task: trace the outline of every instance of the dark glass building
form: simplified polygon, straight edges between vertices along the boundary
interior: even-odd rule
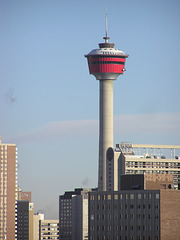
[[[92,240],[144,240],[160,240],[160,190],[123,190],[125,191],[113,192],[89,192],[89,239]]]
[[[29,240],[29,201],[18,201],[17,204],[17,239],[20,240]]]

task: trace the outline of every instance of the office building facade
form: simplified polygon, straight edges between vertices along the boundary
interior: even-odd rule
[[[88,238],[88,196],[89,192],[97,190],[98,189],[84,189],[80,188],[70,192],[65,192],[65,194],[60,196],[59,197],[59,213],[60,235],[60,239],[67,240],[77,240],[75,239],[83,240],[87,240]]]
[[[160,240],[160,194],[159,190],[139,190],[125,191],[126,190],[118,192],[94,192],[89,194],[89,240],[95,240],[106,239],[110,240],[114,239],[119,240],[151,239],[155,240]]]
[[[23,201],[17,201],[17,239],[20,240],[29,240],[29,201],[25,201],[21,200]]]
[[[176,240],[180,239],[179,223],[180,221],[180,191],[167,189],[163,189],[159,190],[130,190],[102,192],[89,192],[89,240],[104,240],[106,239],[111,240],[167,240],[172,239]]]

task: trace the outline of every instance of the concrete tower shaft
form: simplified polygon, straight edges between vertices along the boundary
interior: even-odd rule
[[[99,102],[100,106],[99,121],[99,161],[98,184],[98,190],[102,191],[106,191],[106,153],[108,148],[113,146],[113,80],[116,80],[119,75],[123,73],[125,69],[124,67],[126,58],[129,57],[125,53],[118,49],[115,49],[113,43],[108,43],[109,36],[104,37],[105,43],[99,43],[99,49],[95,49],[85,56],[87,58],[89,67],[89,72],[96,77],[96,79],[100,81],[100,95]]]
[[[98,189],[100,189],[104,191],[106,190],[106,152],[109,147],[113,147],[113,80],[100,80],[100,99],[99,106],[100,104],[99,121],[99,164],[98,185]]]

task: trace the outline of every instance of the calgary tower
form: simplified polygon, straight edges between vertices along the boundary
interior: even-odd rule
[[[99,49],[94,49],[88,54],[84,56],[88,59],[89,73],[94,75],[97,80],[99,80],[100,86],[100,95],[99,102],[100,106],[99,121],[99,162],[98,183],[98,191],[106,191],[106,153],[108,148],[111,147],[113,148],[113,81],[117,79],[117,77],[125,71],[125,61],[128,56],[122,51],[118,49],[114,48],[114,43],[109,43],[108,40],[110,39],[107,35],[107,14],[106,16],[106,35],[103,39],[106,41],[103,43],[99,43]]]

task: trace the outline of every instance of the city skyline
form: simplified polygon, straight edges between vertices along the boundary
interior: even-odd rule
[[[105,1],[77,2],[71,1],[62,3],[58,1],[18,2],[7,1],[0,4],[1,18],[0,26],[2,33],[0,44],[2,54],[0,58],[1,66],[0,76],[1,80],[0,97],[0,107],[3,115],[0,120],[2,143],[12,143],[17,144],[18,148],[19,175],[18,182],[21,189],[32,192],[32,199],[36,211],[42,211],[46,218],[58,218],[58,196],[66,191],[79,187],[97,187],[98,157],[98,81],[89,75],[86,61],[83,56],[91,50],[98,47],[98,43],[103,41],[105,33]],[[127,72],[115,83],[114,96],[114,145],[123,141],[129,141],[134,143],[161,144],[179,144],[180,123],[179,93],[180,87],[178,70],[179,66],[178,54],[180,50],[179,15],[180,5],[179,1],[152,1],[148,3],[141,1],[124,3],[116,0],[112,5],[107,0],[108,22],[108,35],[117,48],[126,52],[129,56],[126,66]]]

